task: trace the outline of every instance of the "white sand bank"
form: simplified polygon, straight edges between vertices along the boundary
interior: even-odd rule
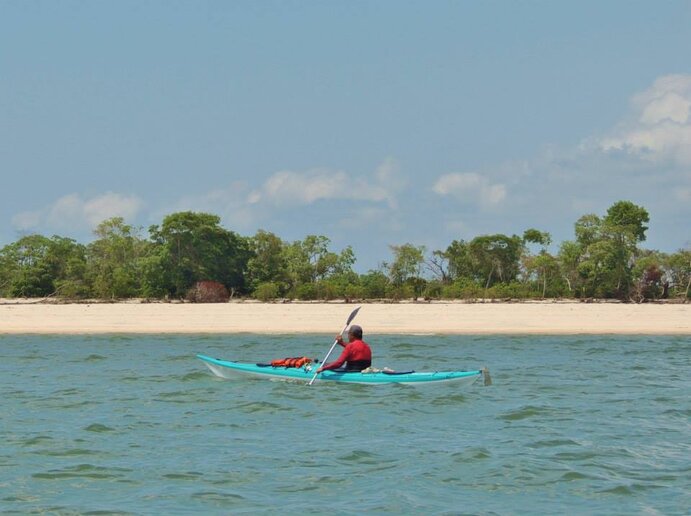
[[[0,334],[37,333],[41,334],[58,333],[70,334],[93,333],[321,333],[334,334],[340,330],[356,305],[341,303],[306,303],[264,304],[248,302],[217,304],[116,303],[112,304],[49,304],[23,303],[6,300],[0,303]],[[365,333],[502,334],[670,334],[691,335],[691,304],[633,304],[564,302],[516,303],[453,303],[363,304],[355,322],[363,326]]]

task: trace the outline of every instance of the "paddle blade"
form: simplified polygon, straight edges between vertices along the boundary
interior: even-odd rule
[[[492,382],[489,370],[486,366],[482,371],[484,380],[484,386],[488,386],[492,385]]]
[[[359,311],[361,307],[358,307],[353,310],[348,318],[346,323],[346,327],[348,326],[355,317]]]

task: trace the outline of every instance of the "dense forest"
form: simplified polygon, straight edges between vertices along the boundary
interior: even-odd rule
[[[331,241],[325,236],[310,235],[299,241],[286,242],[273,233],[260,230],[248,238],[222,227],[218,215],[182,211],[166,216],[160,225],[150,226],[147,236],[118,217],[105,220],[94,230],[95,238],[88,246],[61,236],[27,235],[0,249],[0,297],[54,297],[64,299],[187,299],[193,301],[223,301],[231,297],[249,297],[264,301],[283,299],[315,300],[422,299],[541,299],[545,298],[612,299],[636,302],[661,299],[690,300],[691,272],[691,248],[669,254],[643,249],[649,218],[647,210],[626,200],[613,204],[603,216],[588,214],[575,221],[575,239],[561,243],[556,255],[549,253],[550,233],[530,228],[521,235],[479,235],[469,241],[455,240],[445,249],[431,251],[413,244],[391,245],[391,260],[362,275],[352,271],[356,258],[350,246],[338,252],[330,249]]]

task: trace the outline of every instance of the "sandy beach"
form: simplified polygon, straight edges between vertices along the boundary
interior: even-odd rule
[[[302,303],[266,304],[251,302],[235,302],[224,304],[129,303],[49,304],[0,300],[0,334],[93,334],[116,333],[290,333],[337,333],[343,326],[348,316],[357,305],[342,303]],[[555,302],[484,303],[436,302],[432,303],[364,304],[355,321],[368,333],[435,334],[620,334],[691,335],[691,304],[638,304]]]

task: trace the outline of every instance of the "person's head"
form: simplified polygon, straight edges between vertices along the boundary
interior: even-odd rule
[[[362,339],[363,333],[362,329],[360,326],[356,325],[351,325],[349,328],[348,332],[348,336],[350,341],[354,340],[358,340]]]

